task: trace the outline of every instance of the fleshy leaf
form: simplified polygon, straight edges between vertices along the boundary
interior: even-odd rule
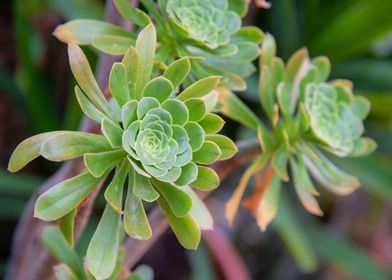
[[[182,217],[186,216],[189,212],[192,206],[192,201],[188,194],[181,190],[177,187],[169,183],[163,182],[157,180],[153,181],[154,186],[158,192],[160,192],[166,201],[170,208],[172,213],[177,217]]]
[[[199,98],[190,98],[185,101],[185,105],[187,106],[189,113],[189,120],[192,121],[196,121],[196,122],[200,120],[205,116],[206,112],[206,108],[205,101]]]
[[[199,121],[199,126],[200,124],[206,134],[211,134],[219,132],[222,129],[225,122],[221,117],[215,114],[209,113],[205,115],[203,119]]]
[[[143,27],[150,23],[150,19],[148,15],[146,13],[139,9],[132,7],[128,1],[124,0],[115,0],[113,1],[117,9],[123,18],[124,18],[136,25]]]
[[[78,86],[75,86],[75,94],[81,109],[86,116],[100,124],[105,115],[94,106],[88,99],[82,91]]]
[[[222,155],[222,153],[218,145],[215,143],[211,141],[204,141],[203,145],[197,151],[193,153],[193,157],[192,158],[195,163],[205,164],[208,165],[213,163],[219,159]]]
[[[69,213],[70,211],[78,206],[98,184],[103,178],[96,178],[86,171],[79,175],[61,182],[51,188],[39,197],[36,202],[34,210],[34,216],[45,221],[50,221],[58,219]]]
[[[79,85],[92,102],[103,112],[109,117],[116,119],[109,105],[101,91],[95,79],[86,57],[80,47],[75,44],[69,44],[68,49],[69,59],[72,72]]]
[[[112,209],[109,204],[107,204],[103,214],[89,245],[86,254],[87,266],[90,272],[98,279],[106,279],[112,274],[115,268],[117,255],[118,255],[121,220],[121,215]]]
[[[198,170],[197,179],[191,183],[192,185],[193,186],[201,190],[206,191],[212,190],[216,188],[219,184],[220,182],[219,177],[216,172],[212,169],[208,167],[202,166],[198,166]]]
[[[232,92],[225,88],[222,87],[218,88],[219,96],[219,102],[224,106],[221,108],[221,112],[228,117],[239,122],[244,125],[250,128],[255,129],[259,126],[261,122],[257,116]]]
[[[219,83],[222,77],[218,76],[210,76],[199,80],[193,84],[188,87],[177,96],[177,99],[184,101],[188,99],[193,97],[196,98],[200,98],[206,95],[216,88],[216,87]]]
[[[289,155],[284,146],[279,147],[276,152],[273,156],[271,162],[272,165],[276,174],[284,181],[288,181],[289,179],[287,170],[287,166],[289,157]]]
[[[152,234],[150,226],[148,222],[146,214],[141,200],[133,194],[134,184],[133,173],[135,171],[130,171],[128,181],[128,188],[124,212],[124,226],[127,234],[133,238],[140,240],[146,240],[150,238]]]
[[[135,172],[134,175],[134,186],[133,193],[139,198],[143,200],[148,202],[152,202],[156,200],[159,196],[158,192],[154,189],[151,183],[149,178],[143,176]]]
[[[298,165],[294,160],[290,160],[294,182],[294,186],[297,194],[301,202],[307,211],[315,215],[322,216],[323,214],[322,210],[321,210],[317,201],[314,196],[318,194],[309,177],[309,176],[301,160]]]
[[[188,186],[184,186],[182,189],[191,197],[192,201],[192,207],[189,214],[195,219],[199,226],[202,230],[209,230],[213,229],[213,225],[214,223],[213,218],[210,212],[207,207],[204,203],[194,191]]]
[[[189,112],[187,108],[184,104],[184,103],[178,100],[174,99],[169,99],[162,103],[161,107],[170,113],[173,118],[173,122],[174,124],[183,125],[189,120]]]
[[[188,136],[190,140],[190,144],[192,148],[192,151],[197,151],[202,145],[204,141],[205,134],[203,129],[202,128],[198,123],[194,122],[188,122],[184,127],[187,132]]]
[[[183,186],[191,184],[192,182],[196,180],[198,172],[198,169],[196,164],[192,162],[189,163],[181,168],[181,176],[177,179],[175,183],[179,186]]]
[[[176,217],[169,206],[165,199],[161,197],[158,201],[160,206],[169,222],[169,224],[181,245],[187,249],[191,249],[195,250],[198,246],[201,236],[200,229],[198,225],[192,216],[188,215],[181,217]]]
[[[47,140],[56,135],[64,133],[64,131],[55,131],[53,132],[49,132],[36,135],[29,138],[20,143],[15,149],[11,156],[8,166],[8,170],[11,172],[17,172],[30,162],[39,156],[40,154],[41,147]]]
[[[352,151],[347,155],[350,157],[365,157],[369,155],[375,151],[377,147],[377,143],[372,139],[365,137],[361,137],[354,142],[354,146]]]
[[[63,264],[58,264],[60,265],[55,265],[53,268],[56,279],[57,280],[76,280],[83,279],[78,277],[74,274],[74,273],[67,265]]]
[[[166,78],[170,80],[173,85],[174,88],[177,88],[187,76],[191,68],[190,62],[188,57],[184,57],[178,60],[177,60],[171,64],[169,66],[165,71],[163,75]]]
[[[137,110],[138,102],[135,100],[131,100],[125,104],[122,109],[122,118],[123,126],[126,130],[132,122],[136,120],[137,120]]]
[[[148,82],[143,91],[143,96],[146,97],[153,97],[157,99],[160,103],[164,102],[166,100],[173,94],[174,90],[172,83],[167,79],[161,76],[156,78],[155,78]]]
[[[109,80],[109,87],[112,94],[115,99],[120,107],[121,107],[130,99],[128,86],[126,69],[124,64],[118,62],[114,64],[113,63],[112,71],[111,69]]]
[[[74,132],[72,131],[64,132],[53,136],[46,141],[41,147],[40,154],[47,159],[53,161],[63,161],[82,156],[86,153],[91,152],[96,152],[112,150],[106,139],[100,135],[84,132]]]
[[[122,138],[123,130],[117,125],[112,121],[106,118],[105,117],[102,121],[101,128],[102,132],[113,148],[117,148],[122,146]]]
[[[219,148],[221,152],[221,157],[220,155],[219,160],[226,160],[231,158],[238,150],[236,146],[233,141],[229,138],[223,135],[220,135],[216,134],[214,135],[206,135],[205,139],[209,141],[211,141],[218,145]]]
[[[125,37],[124,36],[106,35],[96,35],[98,36],[93,37],[92,42],[91,44],[97,49],[102,52],[112,55],[120,55],[125,54],[128,49],[130,45],[134,44],[135,42],[134,38],[130,38],[129,36]]]
[[[126,178],[129,165],[128,161],[126,159],[122,161],[122,163],[117,168],[114,176],[112,180],[106,189],[104,195],[106,200],[114,210],[121,214],[122,210],[123,190],[123,189]]]
[[[136,92],[136,98],[138,99],[141,97],[142,91],[150,79],[152,71],[155,54],[156,46],[156,33],[154,25],[150,23],[150,24],[145,27],[139,34],[136,43],[136,48],[139,54],[138,66],[137,69]]]
[[[118,26],[105,22],[95,20],[87,19],[77,19],[58,26],[53,33],[56,38],[65,43],[70,43],[74,44],[83,45],[91,44],[94,37],[101,35],[113,35],[117,36],[130,37],[130,32]]]
[[[64,237],[70,245],[70,246],[74,246],[74,229],[75,219],[77,211],[77,209],[75,208],[67,214],[58,220],[58,226],[60,230]]]
[[[96,177],[100,177],[102,176],[113,168],[121,158],[125,157],[125,152],[122,150],[113,150],[113,151],[97,153],[86,153],[84,156],[84,160],[86,167],[91,174]]]
[[[48,226],[43,229],[42,235],[42,241],[44,245],[53,257],[58,261],[67,265],[78,278],[76,279],[84,279],[85,277],[82,262],[70,245],[66,240],[59,229],[54,226]]]

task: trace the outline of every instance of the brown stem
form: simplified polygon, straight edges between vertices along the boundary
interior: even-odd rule
[[[18,223],[14,236],[11,249],[11,255],[9,261],[7,274],[5,279],[12,280],[24,280],[28,279],[35,280],[53,279],[53,271],[52,267],[54,261],[43,247],[41,241],[42,229],[50,223],[33,218],[34,206],[36,200],[39,196],[57,183],[74,176],[80,174],[85,167],[81,159],[76,159],[66,163],[51,177],[46,181],[30,199]],[[94,204],[95,199],[102,185],[99,184],[89,198],[88,202],[78,209],[78,211],[75,222],[75,240],[79,238],[87,223]],[[119,58],[106,55],[100,55],[96,76],[99,86],[104,91],[107,87],[109,74],[112,64]],[[107,1],[105,9],[106,11],[106,21],[125,26],[124,21],[117,12],[112,1]],[[98,124],[84,117],[79,130],[91,132],[100,132],[100,128]]]
[[[124,267],[129,268],[133,268],[135,265],[154,244],[165,231],[168,227],[168,223],[164,215],[157,205],[150,212],[148,216],[153,233],[152,238],[146,241],[139,241],[128,237],[124,245],[125,252]],[[245,141],[237,143],[239,152],[232,158],[226,161],[220,162],[214,165],[213,168],[218,174],[222,182],[233,172],[242,165],[248,162],[260,153],[260,144],[256,141]],[[200,192],[199,195],[204,201],[212,192]]]

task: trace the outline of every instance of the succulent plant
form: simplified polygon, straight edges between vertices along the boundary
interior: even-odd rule
[[[186,36],[204,44],[208,47],[212,49],[229,44],[231,36],[240,29],[241,23],[240,17],[236,12],[228,10],[228,2],[220,0],[207,2],[200,0],[169,0],[167,4],[167,11],[171,20],[181,32],[186,35]]]
[[[263,43],[260,64],[259,89],[261,106],[270,122],[270,129],[253,112],[228,89],[220,88],[220,101],[222,105],[222,112],[227,116],[257,131],[262,152],[245,172],[236,190],[226,206],[226,215],[230,223],[232,223],[247,185],[252,176],[256,175],[256,187],[254,193],[244,202],[244,206],[254,214],[261,229],[265,230],[277,212],[282,182],[287,182],[291,178],[296,192],[305,209],[314,215],[323,215],[315,196],[319,194],[311,179],[311,175],[320,184],[337,194],[348,194],[360,185],[357,178],[342,171],[327,158],[322,151],[341,157],[366,156],[374,151],[376,144],[373,140],[362,136],[364,130],[363,121],[369,113],[370,104],[365,98],[352,95],[352,82],[345,80],[334,80],[326,83],[330,68],[329,60],[325,57],[309,58],[306,48],[299,50],[290,58],[286,66],[280,58],[275,57],[275,41],[271,35],[267,35]],[[287,170],[290,165],[291,176]]]
[[[224,122],[219,116],[213,113],[217,102],[217,94],[214,90],[221,78],[213,75],[200,80],[176,94],[190,70],[190,61],[187,56],[170,64],[162,75],[151,79],[156,46],[156,35],[154,26],[150,24],[140,32],[134,47],[130,46],[122,61],[114,64],[110,73],[109,88],[113,98],[107,101],[99,88],[83,51],[74,43],[68,46],[71,69],[79,85],[74,89],[81,108],[85,115],[100,124],[103,135],[84,132],[58,131],[40,134],[23,141],[15,150],[10,160],[9,171],[16,172],[38,156],[54,161],[62,161],[83,156],[86,170],[79,175],[59,183],[40,196],[35,204],[35,216],[46,221],[64,219],[73,214],[75,210],[100,182],[104,181],[115,168],[115,172],[105,191],[107,205],[87,251],[87,265],[92,274],[100,279],[109,277],[113,271],[119,245],[119,233],[122,219],[126,231],[131,237],[142,240],[151,238],[151,231],[142,202],[158,201],[180,243],[187,248],[196,248],[200,239],[200,228],[211,228],[211,218],[208,211],[202,202],[188,186],[191,185],[202,190],[210,190],[218,186],[219,178],[213,169],[206,166],[218,160],[230,158],[237,150],[231,139],[217,133],[222,127]],[[128,187],[124,206],[123,201],[124,186],[127,179]]]
[[[259,56],[259,44],[263,37],[262,31],[255,27],[241,27],[241,18],[246,12],[249,2],[245,0],[236,1],[226,0],[205,1],[199,0],[166,0],[158,1],[159,5],[150,0],[141,0],[141,4],[149,13],[157,26],[158,34],[158,46],[156,60],[162,64],[171,63],[175,58],[189,56],[200,57],[201,59],[191,61],[192,67],[191,72],[185,82],[189,84],[207,76],[218,75],[223,77],[222,84],[234,90],[246,90],[246,84],[243,78],[252,74],[256,70],[251,62]],[[56,28],[54,35],[63,42],[84,45],[91,45],[104,52],[115,55],[124,54],[128,48],[135,40],[131,32],[117,26],[104,22],[83,19],[85,20],[73,20]],[[143,28],[151,21],[148,15],[141,9],[133,7],[125,0],[113,0],[122,17],[131,22],[134,26]]]

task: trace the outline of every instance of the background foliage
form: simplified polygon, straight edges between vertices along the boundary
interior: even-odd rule
[[[272,228],[262,235],[249,215],[242,211],[233,231],[228,231],[255,279],[315,279],[390,279],[392,260],[390,253],[392,241],[392,221],[390,215],[392,196],[392,115],[390,111],[392,104],[392,34],[391,1],[341,0],[274,0],[270,10],[252,8],[244,23],[258,26],[264,31],[273,34],[277,42],[279,56],[286,60],[294,51],[303,46],[307,46],[311,56],[326,55],[330,57],[332,66],[332,77],[353,79],[355,93],[366,97],[372,102],[372,110],[366,122],[367,134],[379,143],[378,151],[370,157],[340,160],[336,163],[346,166],[346,170],[359,176],[363,187],[348,197],[337,198],[327,193],[322,193],[321,206],[327,214],[321,219],[316,219],[305,213],[295,199],[285,197]],[[82,115],[72,92],[74,87],[67,61],[66,47],[50,34],[57,25],[69,19],[82,18],[103,19],[103,2],[91,0],[44,0],[15,0],[0,2],[0,114],[0,195],[1,259],[0,273],[4,272],[13,230],[27,200],[40,183],[57,169],[58,165],[41,160],[34,163],[22,173],[10,176],[5,170],[6,163],[12,150],[21,139],[39,132],[62,129],[76,129]],[[180,269],[180,273],[196,277],[201,266],[211,272],[211,263],[206,261],[205,246],[195,253],[189,254],[189,269]],[[257,100],[257,76],[251,76],[248,80],[248,90],[239,95],[258,115],[263,116]],[[234,177],[234,185],[225,184],[210,202],[211,208],[215,211],[218,224],[225,224],[219,213],[222,202],[228,197],[239,178]],[[250,131],[239,129],[237,124],[229,122],[225,132],[239,140],[252,136]],[[93,231],[88,229],[77,249],[83,254]],[[101,197],[97,206],[97,214],[91,223],[95,226],[104,204]],[[92,62],[98,54],[88,48],[84,48]],[[165,272],[164,265],[155,265],[158,275]],[[212,271],[207,277],[215,279]]]

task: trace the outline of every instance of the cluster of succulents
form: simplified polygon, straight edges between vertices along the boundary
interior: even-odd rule
[[[84,132],[58,131],[39,134],[24,141],[17,147],[10,160],[9,171],[16,172],[39,155],[51,161],[61,161],[79,157],[83,157],[86,169],[82,174],[59,183],[39,197],[35,206],[35,216],[46,221],[58,220],[73,212],[93,190],[102,181],[115,169],[114,175],[105,191],[106,207],[87,252],[87,263],[90,271],[98,278],[107,278],[113,271],[119,243],[118,237],[122,219],[126,232],[133,238],[145,240],[151,238],[151,231],[142,202],[158,201],[181,244],[187,248],[196,248],[200,239],[200,228],[210,227],[210,224],[199,223],[199,215],[209,215],[202,203],[189,187],[191,185],[201,190],[211,190],[218,186],[219,178],[215,171],[207,166],[217,161],[230,158],[236,151],[236,145],[226,136],[216,134],[223,126],[224,122],[219,116],[213,113],[217,103],[217,94],[214,90],[221,78],[213,75],[200,80],[180,91],[179,87],[188,74],[191,66],[187,56],[169,65],[162,75],[152,78],[153,67],[156,45],[155,27],[151,24],[140,32],[134,47],[130,46],[122,61],[114,64],[110,73],[109,86],[113,98],[107,101],[99,88],[83,51],[74,43],[68,46],[71,69],[79,85],[74,90],[84,114],[101,125],[102,135]],[[128,179],[127,195],[123,206],[124,186]],[[101,266],[102,259],[109,265]]]
[[[376,144],[372,139],[360,136],[364,133],[363,122],[370,110],[370,102],[362,97],[353,95],[351,82],[346,80],[326,81],[329,75],[330,65],[327,57],[317,57],[310,60],[306,48],[296,51],[285,66],[281,59],[275,56],[276,49],[274,38],[268,34],[263,42],[260,63],[260,73],[259,90],[261,105],[271,125],[268,127],[230,91],[224,88],[220,89],[220,100],[223,104],[222,113],[257,131],[262,152],[244,174],[237,189],[227,204],[226,213],[229,223],[233,221],[246,187],[251,177],[263,174],[265,180],[256,180],[256,188],[253,195],[244,202],[244,206],[254,214],[260,227],[264,230],[277,213],[281,184],[292,179],[295,190],[304,207],[312,214],[323,215],[315,196],[319,194],[311,179],[311,175],[320,184],[338,194],[348,194],[359,186],[357,178],[346,173],[333,164],[322,151],[341,157],[349,157],[366,156],[375,150]],[[290,165],[291,177],[287,170]]]
[[[150,0],[143,0],[139,3],[149,12],[149,16],[141,9],[131,6],[127,0],[114,0],[115,5],[122,17],[130,22],[136,27],[144,28],[152,20],[156,24],[158,32],[158,46],[156,60],[164,64],[170,63],[178,57],[191,56],[202,58],[193,60],[191,72],[185,83],[192,83],[199,79],[213,75],[219,75],[223,77],[222,84],[234,90],[246,90],[246,84],[244,79],[256,70],[252,63],[259,55],[259,44],[263,37],[262,31],[255,27],[241,27],[241,18],[246,12],[249,1],[242,0],[238,1],[218,0],[211,1],[197,0],[165,0],[155,3]],[[84,20],[74,20],[58,27],[54,33],[57,38],[66,43],[73,43],[81,45],[91,45],[103,52],[115,55],[125,54],[129,45],[134,43],[135,39],[132,33],[120,27],[102,21]]]

